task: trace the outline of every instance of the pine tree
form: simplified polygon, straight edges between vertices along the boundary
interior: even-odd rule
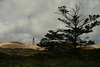
[[[59,10],[61,14],[64,18],[58,18],[58,20],[66,24],[67,29],[59,29],[58,32],[63,32],[63,33],[66,37],[66,38],[70,37],[68,38],[71,39],[73,43],[75,49],[76,49],[77,41],[80,35],[85,34],[83,33],[88,33],[93,32],[93,28],[100,25],[100,21],[96,20],[100,17],[100,15],[90,15],[86,18],[85,19],[83,18],[82,17],[79,13],[80,11],[80,6],[76,5],[75,8],[71,8],[71,10],[69,10],[65,7],[67,6],[64,6],[58,7],[58,11]]]

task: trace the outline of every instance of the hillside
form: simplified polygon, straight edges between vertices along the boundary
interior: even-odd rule
[[[84,46],[85,45],[81,46],[81,48],[90,49],[99,49],[100,47],[100,45],[90,45]],[[77,48],[80,48],[80,46],[77,46]]]
[[[6,42],[1,42],[0,44],[0,48],[9,48],[13,49],[17,48],[28,49],[37,49],[42,50],[42,48],[36,45],[28,45],[20,42],[14,41],[8,41]]]

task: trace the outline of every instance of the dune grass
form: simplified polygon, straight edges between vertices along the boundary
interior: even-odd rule
[[[100,67],[100,49],[95,49],[93,50],[81,50],[79,51],[78,49],[78,55],[74,56],[75,55],[71,54],[73,52],[66,52],[66,54],[59,52],[56,53],[58,54],[54,54],[54,55],[50,53],[51,54],[40,51],[26,50],[24,50],[20,51],[22,54],[23,52],[23,51],[26,51],[26,53],[22,55],[18,55],[19,53],[18,51],[18,54],[16,54],[15,50],[13,50],[10,51],[6,53],[6,49],[4,53],[0,53],[0,67]],[[30,56],[31,55],[31,51],[32,51],[34,55]],[[24,55],[27,54],[29,54],[28,56]],[[12,51],[12,55],[11,52],[11,51]],[[29,51],[30,53],[27,52]]]
[[[41,60],[43,61],[39,60],[37,60],[30,58],[32,59],[21,59],[17,60],[19,59],[15,60],[4,60],[0,61],[0,67],[100,67],[100,62],[98,61],[84,61],[80,59],[55,59]]]

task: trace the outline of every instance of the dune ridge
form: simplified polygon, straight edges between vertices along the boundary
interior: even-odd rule
[[[15,49],[16,48],[29,49],[41,50],[44,49],[39,46],[35,45],[30,45],[26,44],[16,41],[8,41],[6,42],[0,42],[0,48],[8,48]]]

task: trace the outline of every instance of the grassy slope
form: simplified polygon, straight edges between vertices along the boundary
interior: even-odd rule
[[[81,60],[77,59],[51,59],[40,61],[42,60],[36,60],[32,58],[28,59],[24,59],[10,60],[4,60],[0,61],[0,67],[100,67],[100,62],[98,61],[84,61],[80,59]]]
[[[38,52],[42,53],[40,51],[28,50],[21,50],[23,49],[19,50],[18,49],[16,50],[8,50],[0,49],[1,54],[0,55],[1,60],[0,61],[0,67],[100,67],[100,57],[99,53],[100,55],[100,51],[99,49],[89,50],[85,50],[79,51],[82,53],[80,53],[76,56],[74,56],[71,54],[70,53],[66,54],[68,56],[62,57],[62,56],[58,58],[48,58],[41,55],[38,55],[38,57],[36,56],[34,59],[33,55],[34,57],[34,53],[40,53]],[[22,54],[22,55],[19,54],[23,53]],[[39,57],[39,59],[37,58]]]

